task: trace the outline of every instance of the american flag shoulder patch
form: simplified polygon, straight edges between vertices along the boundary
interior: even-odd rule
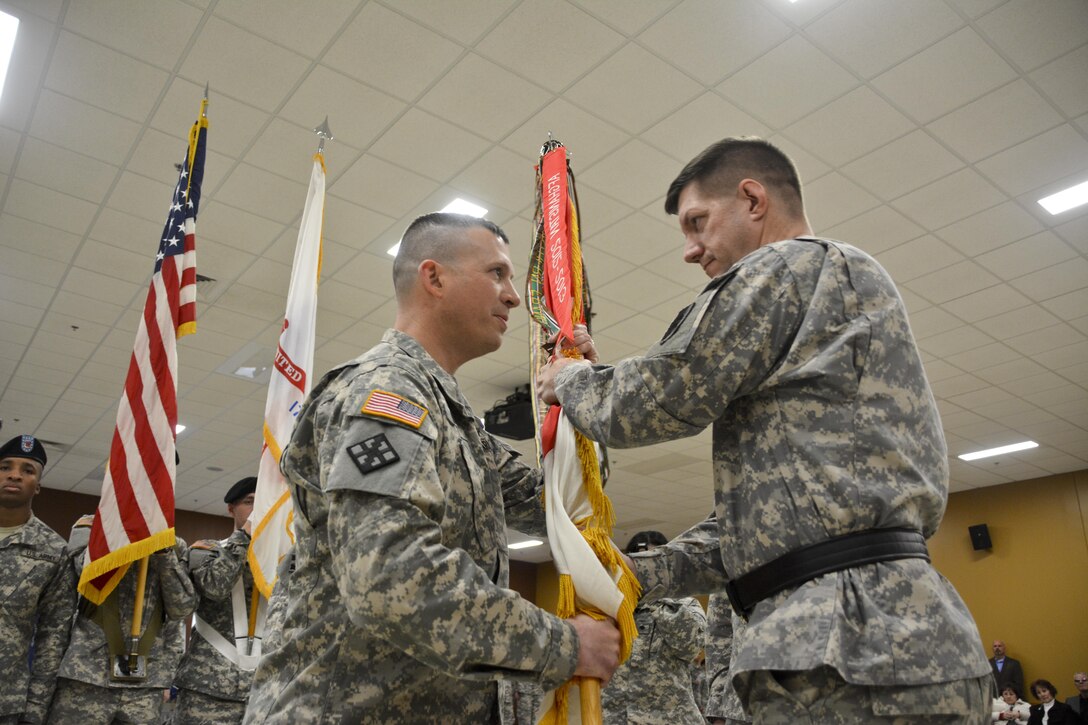
[[[385,418],[403,423],[415,429],[419,429],[428,413],[427,409],[414,402],[394,393],[376,389],[371,392],[361,409],[361,413]]]

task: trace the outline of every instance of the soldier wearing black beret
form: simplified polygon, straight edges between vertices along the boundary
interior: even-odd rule
[[[76,602],[74,570],[65,555],[65,540],[32,514],[31,502],[40,489],[40,480],[48,458],[42,443],[32,435],[21,435],[11,439],[0,448],[0,591],[8,592],[4,607],[0,608],[0,683],[0,722],[43,722],[54,691],[57,671],[69,641],[70,625]],[[31,646],[34,652],[33,665],[28,665]]]

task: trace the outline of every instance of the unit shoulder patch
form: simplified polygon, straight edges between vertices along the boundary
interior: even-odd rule
[[[78,519],[74,525],[74,527],[91,527],[93,524],[95,516],[94,514],[91,514],[82,516]]]
[[[400,457],[390,442],[384,434],[378,434],[348,447],[347,452],[350,458],[364,475],[399,461]]]
[[[417,403],[395,393],[375,389],[368,396],[359,413],[395,421],[416,429],[420,428],[428,413],[427,409]]]

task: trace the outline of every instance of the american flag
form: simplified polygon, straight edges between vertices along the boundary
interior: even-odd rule
[[[424,408],[395,394],[379,390],[373,390],[361,410],[362,412],[403,422],[416,428],[420,427],[428,411]]]
[[[195,332],[196,278],[194,233],[204,166],[207,128],[206,99],[202,103],[200,117],[190,130],[188,150],[180,171],[161,239],[123,390],[100,500],[91,530],[85,564],[78,587],[81,594],[96,604],[101,604],[128,570],[130,563],[174,544],[175,427],[177,423],[177,338]]]

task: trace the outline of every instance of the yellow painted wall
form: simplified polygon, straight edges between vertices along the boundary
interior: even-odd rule
[[[935,565],[955,586],[974,615],[988,656],[994,639],[1004,639],[1010,656],[1022,661],[1027,688],[1034,679],[1047,678],[1059,689],[1059,700],[1076,693],[1071,679],[1074,672],[1088,669],[1088,470],[950,494],[947,512],[939,530],[928,544]],[[974,551],[967,527],[987,523],[993,546],[991,551]]]

